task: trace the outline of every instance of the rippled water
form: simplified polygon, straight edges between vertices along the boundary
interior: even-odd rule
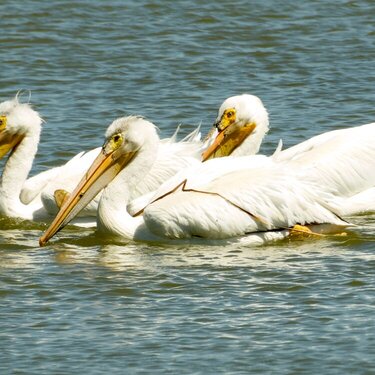
[[[359,227],[346,237],[329,237],[316,241],[284,241],[256,248],[234,247],[161,247],[136,244],[121,245],[99,237],[91,230],[68,228],[48,247],[40,249],[36,243],[45,225],[0,218],[0,372],[5,374],[152,373],[206,373],[375,374],[375,278],[375,216],[351,218]],[[177,124],[182,123],[184,135],[200,123],[207,131],[216,117],[217,106],[228,96],[248,92],[259,95],[270,112],[271,129],[261,151],[271,153],[280,137],[289,145],[330,129],[367,123],[375,120],[374,68],[375,54],[375,6],[372,1],[255,1],[104,1],[27,0],[1,2],[0,100],[9,99],[20,89],[31,90],[31,101],[45,120],[41,142],[32,173],[57,165],[79,151],[101,145],[106,128],[113,119],[124,114],[142,114],[158,125],[162,137],[172,134]]]

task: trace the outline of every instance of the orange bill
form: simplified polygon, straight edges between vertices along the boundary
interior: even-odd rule
[[[202,160],[203,162],[209,159],[226,156],[229,156],[237,147],[241,145],[246,138],[253,132],[256,127],[255,123],[250,123],[246,125],[235,129],[231,129],[233,126],[229,126],[219,133],[212,144],[202,153]]]
[[[44,246],[48,241],[51,238],[74,218],[101,190],[107,186],[133,157],[135,153],[128,153],[123,156],[116,159],[114,157],[113,152],[107,153],[104,148],[94,161],[84,176],[69,197],[62,202],[61,208],[57,215],[45,233],[40,237],[39,242],[40,246]]]
[[[5,132],[0,132],[0,159],[2,159],[8,152],[14,148],[21,142],[25,135],[21,134],[9,134],[8,132],[4,131]]]

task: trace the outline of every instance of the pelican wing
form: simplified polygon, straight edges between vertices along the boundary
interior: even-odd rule
[[[347,225],[331,211],[327,203],[329,197],[314,184],[307,181],[302,181],[281,164],[275,164],[256,168],[250,168],[227,173],[222,176],[212,179],[210,183],[198,185],[197,180],[190,182],[188,181],[177,190],[148,206],[144,212],[144,220],[149,230],[157,235],[172,238],[206,237],[211,238],[228,238],[261,231],[289,228],[296,224],[327,223],[338,225]]]
[[[128,204],[127,208],[129,213],[134,216],[140,213],[151,203],[161,199],[166,196],[171,194],[183,185],[188,189],[197,188],[210,182],[214,179],[219,177],[226,173],[249,168],[257,168],[263,165],[268,165],[274,162],[271,159],[260,155],[255,155],[251,156],[234,158],[229,156],[217,159],[211,159],[203,163],[196,161],[186,168],[180,170],[174,175],[163,183],[153,192],[134,200]]]
[[[275,160],[284,160],[300,174],[301,178],[309,178],[325,186],[326,189],[335,194],[337,206],[341,214],[356,213],[362,211],[365,206],[364,201],[368,203],[366,210],[375,210],[375,203],[371,191],[375,186],[375,170],[374,166],[375,156],[375,123],[366,125],[334,131],[317,136],[279,153]],[[356,208],[355,202],[361,200],[362,203]],[[345,208],[345,200],[347,203],[349,208]]]
[[[29,204],[40,195],[44,188],[52,181],[57,177],[59,173],[60,167],[56,167],[42,172],[26,180],[24,184],[20,194],[20,198],[23,204]]]

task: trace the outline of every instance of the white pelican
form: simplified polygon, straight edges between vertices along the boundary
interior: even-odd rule
[[[273,156],[273,161],[286,162],[299,174],[300,178],[308,178],[323,186],[328,191],[334,194],[335,198],[332,202],[340,215],[350,215],[364,212],[375,211],[375,123],[332,131],[315,136],[308,140],[282,151],[278,149]],[[268,128],[268,118],[267,113],[260,99],[252,95],[244,94],[226,99],[220,107],[215,125],[219,131],[215,140],[203,155],[208,159],[214,156],[225,155],[226,149],[236,147],[231,155],[248,155],[257,153]],[[241,142],[241,134],[246,131],[250,134]],[[238,139],[233,142],[233,138]]]
[[[348,225],[331,211],[326,203],[327,195],[316,186],[308,181],[300,180],[280,163],[275,164],[270,158],[259,156],[236,158],[229,157],[210,160],[190,168],[181,184],[175,186],[159,199],[145,208],[143,214],[133,218],[127,211],[127,204],[132,190],[152,166],[160,143],[153,124],[141,118],[129,117],[121,120],[116,126],[112,124],[107,131],[107,138],[99,155],[89,169],[40,240],[41,247],[57,232],[73,219],[77,214],[98,192],[104,188],[98,207],[97,224],[99,231],[124,238],[135,240],[158,241],[220,239],[233,238],[251,233],[275,230],[284,230],[297,224],[328,223],[341,227]]]

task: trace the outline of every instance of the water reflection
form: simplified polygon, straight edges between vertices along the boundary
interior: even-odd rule
[[[354,251],[358,247],[369,247],[374,240],[375,222],[374,216],[369,215],[365,217],[351,219],[360,223],[366,220],[366,225],[359,226],[354,230],[350,231],[347,236],[329,236],[317,238],[286,239],[272,242],[268,245],[254,246],[233,243],[225,245],[153,245],[135,242],[121,243],[96,233],[94,229],[85,229],[69,226],[64,230],[63,235],[50,243],[47,247],[40,249],[38,245],[38,239],[45,226],[33,223],[26,224],[21,229],[14,223],[8,225],[8,229],[0,230],[1,258],[1,267],[16,267],[18,263],[16,254],[23,254],[19,258],[20,266],[36,263],[31,259],[37,254],[52,254],[57,264],[72,264],[77,263],[92,264],[107,267],[117,271],[123,271],[130,268],[151,269],[169,267],[255,267],[267,266],[276,267],[288,267],[292,258],[302,259],[317,258],[337,255],[343,252]],[[9,253],[5,250],[13,250]]]
[[[82,248],[81,257],[77,257],[76,252],[72,257],[76,259],[88,259],[92,251],[96,251],[95,263],[99,265],[118,271],[125,271],[130,269],[155,270],[198,267],[204,269],[237,268],[235,267],[256,268],[266,267],[271,268],[280,268],[289,267],[293,260],[297,261],[312,260],[318,261],[321,257],[339,256],[354,244],[356,236],[352,235],[348,238],[331,238],[315,240],[290,240],[280,241],[264,246],[249,247],[240,245],[233,246],[160,246],[135,243],[124,245],[107,244],[95,249],[91,248],[86,258],[87,250]]]

